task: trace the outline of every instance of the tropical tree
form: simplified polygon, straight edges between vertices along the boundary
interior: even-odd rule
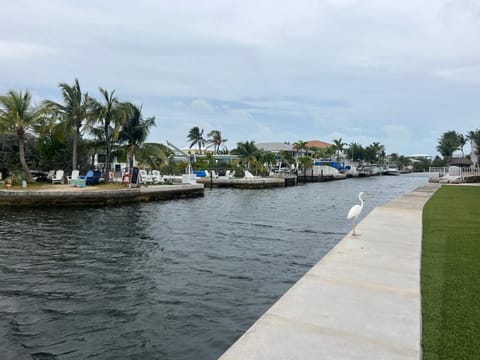
[[[308,144],[308,142],[300,140],[299,140],[293,144],[292,148],[296,151],[295,156],[296,167],[298,167],[299,160],[299,156],[302,156],[307,153],[308,149],[309,149]]]
[[[222,138],[221,132],[218,130],[213,130],[208,133],[208,138],[207,143],[209,146],[213,146],[214,152],[216,154],[217,154],[221,151],[220,150],[221,147],[225,148],[225,147],[224,143],[228,141],[228,139],[226,139]]]
[[[264,169],[265,167],[268,174],[272,169],[276,163],[277,161],[276,157],[274,153],[270,151],[260,151],[258,157],[259,161],[263,164]]]
[[[285,164],[290,166],[292,164],[296,161],[295,160],[293,156],[293,153],[290,151],[281,150],[278,154],[279,155],[281,164],[285,163]]]
[[[168,156],[171,152],[164,145],[156,143],[145,143],[139,147],[139,150],[135,156],[140,165],[145,165],[153,169],[157,169],[168,164]]]
[[[368,145],[366,149],[365,150],[365,160],[372,162],[378,162],[382,157],[383,154],[384,156],[385,149],[384,145],[383,145],[378,142],[373,142],[372,144]]]
[[[336,157],[337,162],[340,158],[340,154],[343,153],[347,144],[341,140],[343,139],[341,138],[337,139],[334,139],[333,142],[333,146],[335,150],[336,156]]]
[[[326,157],[330,159],[330,160],[335,156],[336,152],[336,148],[332,145],[325,148],[325,151]]]
[[[74,84],[70,85],[66,83],[60,83],[59,85],[63,99],[63,104],[58,103],[48,100],[44,101],[45,107],[61,117],[62,124],[66,134],[73,132],[72,169],[77,169],[78,159],[78,149],[82,134],[82,130],[86,123],[90,122],[93,117],[93,108],[94,102],[92,98],[88,96],[88,93],[82,93],[78,79],[75,79]]]
[[[293,144],[292,148],[301,154],[301,155],[305,154],[308,150],[309,149],[307,141],[298,140],[298,141]]]
[[[314,150],[314,157],[318,159],[324,159],[328,157],[329,157],[329,151],[326,150],[329,149],[324,147],[322,148],[310,148],[313,152]]]
[[[390,164],[394,165],[399,166],[400,160],[399,155],[397,153],[393,153],[389,155],[388,159]]]
[[[142,108],[133,104],[128,104],[131,108],[129,112],[126,121],[122,126],[119,136],[119,141],[124,144],[124,149],[127,155],[127,159],[129,166],[129,170],[132,171],[135,156],[142,153],[142,145],[145,141],[149,133],[151,127],[155,125],[155,117],[144,118],[142,114]]]
[[[471,141],[472,145],[474,142],[477,147],[477,149],[480,148],[480,129],[476,129],[478,130],[473,130],[468,132],[467,137],[466,135],[467,140]]]
[[[49,113],[45,113],[34,127],[34,131],[39,135],[36,142],[35,154],[39,167],[45,169],[57,169],[72,170],[65,168],[65,164],[70,163],[72,155],[71,138],[67,139],[70,141],[65,141],[64,130],[57,119],[54,114]]]
[[[125,103],[120,103],[115,95],[115,90],[110,92],[100,87],[99,90],[103,97],[102,102],[93,101],[92,105],[94,114],[101,126],[90,130],[90,131],[103,141],[105,148],[105,172],[104,177],[106,182],[109,182],[109,177],[112,148],[119,137],[121,126],[126,123],[128,116],[132,111],[132,105]]]
[[[462,157],[466,157],[464,155],[464,147],[466,144],[468,140],[468,137],[464,136],[463,134],[459,133],[458,136],[459,145],[458,149],[461,151],[462,155]]]
[[[196,126],[192,128],[191,128],[187,137],[190,142],[191,142],[190,147],[191,148],[195,145],[197,145],[199,150],[199,154],[201,154],[201,150],[203,146],[205,146],[207,141],[206,140],[203,136],[204,130],[199,128],[200,127]]]
[[[351,142],[353,143],[350,143],[348,148],[345,150],[348,155],[347,156],[353,161],[357,161],[366,159],[365,158],[365,150],[363,146],[355,142]]]
[[[233,150],[232,149],[232,153],[239,155],[246,163],[246,168],[249,169],[252,161],[256,161],[256,156],[258,153],[258,149],[255,144],[255,141],[248,141],[244,142],[241,142],[237,143],[237,148]]]
[[[26,92],[9,90],[6,95],[0,96],[0,131],[4,133],[15,133],[18,140],[19,150],[19,155],[21,166],[25,174],[27,181],[33,182],[33,178],[25,157],[25,141],[27,133],[32,130],[41,117],[42,112],[32,105],[31,94],[27,89]]]
[[[472,161],[473,159],[476,164],[478,164],[478,155],[480,155],[480,129],[476,129],[478,130],[473,130],[468,132],[467,134],[467,138],[470,142],[472,147]]]
[[[302,168],[302,171],[305,178],[306,175],[306,170],[307,168],[311,168],[313,164],[312,158],[307,156],[302,156],[301,158],[300,156],[299,162]]]
[[[453,130],[443,133],[436,148],[439,153],[443,156],[447,164],[452,156],[453,152],[459,148],[461,142],[459,138],[459,133]]]

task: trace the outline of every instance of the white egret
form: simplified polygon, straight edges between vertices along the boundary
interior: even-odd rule
[[[364,201],[361,197],[365,194],[361,191],[358,196],[361,203],[353,206],[348,213],[347,218],[348,219],[353,219],[352,228],[352,235],[356,236],[355,229],[356,221],[362,210],[363,209]]]

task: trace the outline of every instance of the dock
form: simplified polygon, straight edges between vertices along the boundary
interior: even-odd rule
[[[222,355],[221,360],[301,359],[421,359],[421,319],[420,274],[422,231],[422,210],[425,203],[440,186],[437,184],[427,184],[374,210],[356,226],[359,236],[354,236],[350,233],[342,240],[289,290]]]
[[[287,176],[283,177],[266,177],[244,178],[221,178],[223,177],[215,178],[207,177],[201,178],[197,178],[197,183],[205,184],[205,187],[214,188],[226,188],[249,189],[258,189],[275,188],[296,185],[297,181],[296,176]]]
[[[23,206],[43,207],[56,206],[99,206],[123,204],[138,202],[167,200],[171,199],[186,198],[204,196],[204,186],[201,184],[183,184],[179,185],[162,185],[133,188],[111,189],[104,189],[94,186],[89,186],[82,188],[65,185],[61,185],[53,186],[49,189],[33,190],[24,189],[20,190],[11,189],[7,190],[0,190],[0,206],[18,207]]]

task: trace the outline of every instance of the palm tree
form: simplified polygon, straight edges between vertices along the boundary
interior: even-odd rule
[[[467,139],[470,140],[471,144],[472,152],[472,159],[477,166],[478,162],[478,156],[480,152],[480,129],[478,129],[473,131],[473,130],[468,132],[467,135]]]
[[[359,160],[364,160],[365,158],[365,150],[362,145],[359,144],[355,142],[351,142],[346,150],[348,156],[352,158],[351,159],[352,161]]]
[[[329,156],[328,155],[327,149],[326,147],[320,148],[314,147],[316,148],[310,148],[313,152],[314,150],[314,158],[319,159],[324,159]]]
[[[132,171],[135,156],[143,151],[141,148],[147,137],[152,126],[155,126],[155,116],[144,119],[141,112],[143,108],[132,104],[128,104],[131,108],[126,121],[122,126],[119,137],[120,141],[125,144],[125,150],[128,158],[129,170]]]
[[[467,140],[469,140],[477,146],[477,148],[480,148],[480,129],[478,129],[473,131],[473,130],[468,132],[467,137],[466,135]]]
[[[458,136],[459,145],[458,149],[461,150],[462,156],[463,159],[464,157],[464,147],[466,144],[468,140],[468,137],[464,136],[463,134],[459,133]]]
[[[31,93],[27,90],[23,93],[22,91],[18,92],[11,90],[5,95],[0,97],[0,103],[2,106],[0,109],[0,131],[5,133],[7,132],[11,132],[15,133],[18,140],[19,148],[19,156],[21,165],[28,182],[33,182],[33,178],[25,158],[25,138],[27,133],[38,123],[42,113],[41,111],[33,107],[31,103]]]
[[[72,170],[66,164],[70,163],[72,155],[71,138],[65,141],[65,130],[63,124],[60,123],[59,115],[49,112],[45,108],[44,113],[39,122],[34,127],[34,132],[39,135],[36,140],[35,155],[38,162],[38,167],[46,169],[57,169]],[[88,141],[87,144],[82,144],[89,148]]]
[[[338,161],[340,157],[340,153],[343,153],[344,149],[345,151],[345,146],[348,144],[344,142],[343,143],[342,138],[338,138],[340,139],[334,139],[333,142],[333,146],[335,150],[336,154],[336,160]]]
[[[303,177],[304,175],[304,180],[305,182],[306,174],[306,170],[307,168],[311,168],[313,164],[313,162],[311,158],[307,156],[302,156],[301,158],[300,156],[299,163],[300,163],[302,167]]]
[[[155,143],[144,143],[139,149],[135,156],[139,163],[147,166],[153,169],[159,169],[163,165],[168,164],[168,157],[166,148],[164,145]]]
[[[204,130],[202,129],[200,130],[198,126],[196,126],[191,129],[190,129],[189,133],[187,137],[191,142],[190,147],[191,149],[194,145],[198,145],[199,150],[199,154],[201,154],[201,148],[206,145],[206,141],[203,137]]]
[[[208,137],[210,138],[207,142],[208,144],[213,146],[215,155],[216,154],[218,154],[222,145],[224,149],[225,147],[223,144],[228,141],[227,139],[223,139],[220,131],[218,130],[213,130],[208,133]]]
[[[237,143],[237,148],[231,152],[238,155],[245,160],[246,164],[246,168],[249,169],[251,161],[256,161],[256,156],[258,152],[258,149],[255,144],[255,141],[247,141],[243,143],[241,142]]]
[[[442,136],[439,140],[439,142],[436,148],[439,152],[444,158],[448,165],[450,159],[452,156],[453,152],[459,148],[460,144],[459,134],[455,131],[451,130],[453,131],[448,131],[442,134]]]
[[[332,157],[334,157],[336,153],[336,149],[334,145],[331,145],[325,149],[326,155],[331,161],[332,159]]]
[[[297,152],[295,155],[296,163],[298,168],[298,163],[299,155],[302,156],[303,156],[303,154],[307,152],[309,147],[307,146],[308,142],[300,140],[299,140],[293,144],[292,148]]]
[[[64,104],[57,103],[49,100],[45,101],[44,103],[46,107],[55,113],[61,116],[63,125],[66,133],[72,131],[73,132],[72,169],[77,169],[78,158],[78,148],[82,133],[81,131],[84,125],[89,122],[92,118],[93,113],[92,110],[94,104],[93,99],[89,97],[87,93],[82,94],[78,79],[75,79],[75,83],[71,86],[65,83],[60,83],[59,85],[62,95]]]
[[[293,149],[301,153],[299,154],[302,155],[307,152],[309,148],[308,146],[308,142],[300,140],[299,140],[292,145]]]
[[[92,133],[96,134],[104,143],[105,149],[105,171],[104,178],[107,183],[109,180],[109,172],[112,150],[114,143],[118,140],[121,127],[121,125],[125,123],[133,108],[128,104],[120,103],[115,95],[115,90],[109,93],[108,91],[100,87],[99,90],[103,97],[103,102],[101,103],[96,101],[93,103],[94,113],[101,125],[99,128],[92,129]]]
[[[284,163],[286,165],[290,168],[291,166],[295,161],[295,159],[293,155],[293,152],[290,151],[280,150],[277,155],[278,156],[280,157],[280,169]]]
[[[365,148],[366,154],[366,160],[374,163],[378,162],[380,158],[381,158],[385,151],[385,146],[378,142],[373,142],[372,144],[368,145],[366,149]]]
[[[267,151],[260,151],[259,154],[259,160],[266,169],[267,167],[267,172],[269,173],[272,169],[273,165],[276,164],[277,160],[275,155],[273,152]]]

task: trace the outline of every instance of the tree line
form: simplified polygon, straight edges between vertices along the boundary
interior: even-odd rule
[[[71,168],[67,170],[93,167],[93,160],[96,154],[105,154],[105,181],[109,180],[110,163],[113,155],[125,159],[132,166],[135,157],[151,162],[161,162],[166,160],[165,149],[160,146],[145,143],[150,130],[155,124],[155,117],[143,117],[142,106],[119,100],[114,90],[109,91],[99,86],[100,99],[97,99],[82,91],[77,78],[73,84],[59,83],[62,101],[43,100],[38,106],[33,104],[31,92],[10,90],[5,94],[0,96],[0,160],[3,167],[0,171],[22,171],[28,182],[33,181],[30,164],[36,167],[51,169],[64,169],[67,161],[71,161]],[[13,161],[9,155],[16,150],[17,156]],[[83,138],[85,134],[89,134],[88,139]]]
[[[99,87],[99,100],[81,90],[78,78],[72,84],[60,83],[59,87],[62,101],[43,100],[38,106],[33,104],[30,90],[20,91],[10,90],[5,94],[0,96],[0,172],[12,171],[21,171],[29,182],[34,180],[30,168],[71,170],[93,168],[95,155],[102,154],[105,168],[104,178],[108,181],[111,160],[115,157],[122,162],[127,162],[131,170],[134,160],[153,168],[168,165],[168,159],[172,152],[162,144],[146,143],[147,136],[155,123],[155,117],[144,117],[141,106],[125,101],[120,101],[115,91]],[[308,142],[299,140],[293,144],[294,153],[282,151],[277,155],[258,149],[254,141],[238,142],[236,148],[229,151],[226,146],[227,139],[223,138],[221,130],[211,130],[205,138],[203,129],[196,126],[191,128],[187,136],[191,148],[197,145],[200,155],[203,149],[211,148],[214,154],[228,153],[237,154],[243,161],[243,165],[249,169],[254,165],[257,171],[268,170],[273,164],[282,163],[309,166],[312,158],[375,163],[382,165],[394,164],[400,167],[409,164],[409,159],[395,153],[386,155],[385,146],[378,142],[365,146],[355,142],[348,144],[341,139],[333,139],[331,146],[320,148],[309,147]],[[463,149],[468,141],[475,143],[480,150],[480,130],[476,129],[464,135],[455,131],[446,131],[439,139],[437,149],[443,157],[443,161],[437,157],[432,164],[423,163],[423,167],[444,165],[451,158],[454,151],[460,150],[463,156]]]
[[[465,145],[470,141],[471,145],[475,144],[477,152],[472,156],[478,156],[480,149],[480,129],[476,129],[467,132],[467,134],[463,134],[453,130],[448,131],[442,134],[442,135],[438,141],[437,150],[443,157],[446,164],[451,160],[454,152],[459,150],[462,154],[462,157],[465,157],[464,150]]]

